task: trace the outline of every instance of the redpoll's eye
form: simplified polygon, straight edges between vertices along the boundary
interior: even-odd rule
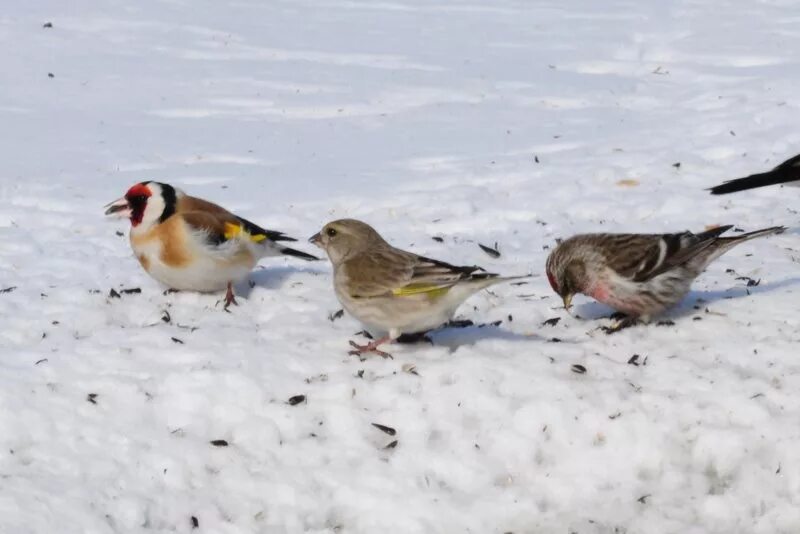
[[[329,228],[326,230],[326,234],[330,237],[333,237],[337,235],[337,231],[333,228]]]

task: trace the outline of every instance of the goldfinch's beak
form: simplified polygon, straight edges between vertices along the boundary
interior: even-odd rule
[[[106,216],[113,216],[117,218],[130,218],[132,211],[129,204],[127,200],[123,197],[108,204],[104,207],[106,208],[105,213]]]
[[[571,307],[574,294],[569,294],[562,297],[564,307],[568,312]]]
[[[308,241],[313,244],[319,247],[321,247],[321,236],[319,232],[310,237]]]

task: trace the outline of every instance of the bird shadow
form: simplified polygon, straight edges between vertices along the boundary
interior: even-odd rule
[[[426,344],[446,347],[452,350],[465,345],[473,345],[479,341],[492,339],[512,341],[530,341],[532,337],[513,332],[502,327],[500,323],[475,324],[470,321],[455,321],[429,332],[405,335],[396,341],[400,344]]]
[[[785,288],[800,284],[800,277],[791,277],[774,283],[762,284],[758,281],[747,278],[749,286],[738,285],[722,290],[691,290],[680,303],[666,313],[665,316],[674,317],[679,317],[691,314],[699,307],[723,300],[742,298],[781,290]],[[585,320],[594,320],[607,319],[615,313],[612,308],[596,301],[590,301],[575,308],[575,315]]]
[[[247,299],[255,287],[261,287],[274,290],[283,287],[287,280],[294,275],[300,273],[320,274],[326,271],[308,267],[296,267],[288,266],[262,267],[258,268],[249,274],[246,280],[240,282],[235,285],[236,294],[241,296]]]
[[[713,303],[719,301],[758,295],[764,293],[769,293],[780,290],[800,284],[800,277],[791,277],[773,283],[763,284],[756,280],[751,283],[748,277],[748,286],[735,286],[726,290],[707,290],[691,291],[676,309],[676,311],[691,310],[697,305]]]

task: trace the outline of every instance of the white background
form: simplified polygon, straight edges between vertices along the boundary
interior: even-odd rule
[[[703,188],[773,166],[800,150],[800,18],[794,1],[455,1],[157,0],[97,2],[5,2],[0,18],[0,288],[17,287],[0,295],[0,531],[14,534],[188,532],[228,533],[702,533],[800,532],[799,232],[745,243],[711,266],[666,326],[643,326],[609,337],[597,331],[609,310],[582,297],[569,317],[541,274],[554,239],[585,231],[677,231],[729,223],[748,230],[775,224],[797,225],[798,192],[780,188],[713,198]],[[334,217],[357,217],[372,224],[397,246],[455,263],[478,264],[502,274],[534,273],[527,286],[500,285],[463,305],[459,317],[501,326],[446,331],[434,336],[435,345],[391,346],[394,360],[349,358],[347,342],[361,327],[351,318],[327,319],[337,308],[327,262],[265,259],[231,315],[215,306],[219,295],[167,294],[134,260],[124,234],[128,223],[103,220],[102,207],[140,180],[166,181],[264,225],[304,240]],[[476,244],[499,245],[501,258],[486,256]],[[109,299],[109,289],[135,288],[142,292]],[[302,393],[308,401],[292,407],[286,399]],[[394,427],[392,438],[370,424]],[[742,275],[762,282],[748,289]],[[635,353],[646,366],[626,364]]]

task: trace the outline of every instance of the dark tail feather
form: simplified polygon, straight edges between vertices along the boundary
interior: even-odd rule
[[[282,254],[299,258],[309,261],[316,261],[320,259],[320,258],[304,252],[294,249],[287,247],[279,249]]]
[[[710,193],[715,195],[726,194],[750,189],[796,181],[800,181],[800,154],[782,163],[772,170],[767,172],[755,174],[745,177],[728,181],[709,189]]]
[[[730,237],[720,238],[720,240],[730,242],[742,242],[759,237],[772,234],[776,234],[784,232],[787,228],[784,226],[775,226],[754,231]]]

